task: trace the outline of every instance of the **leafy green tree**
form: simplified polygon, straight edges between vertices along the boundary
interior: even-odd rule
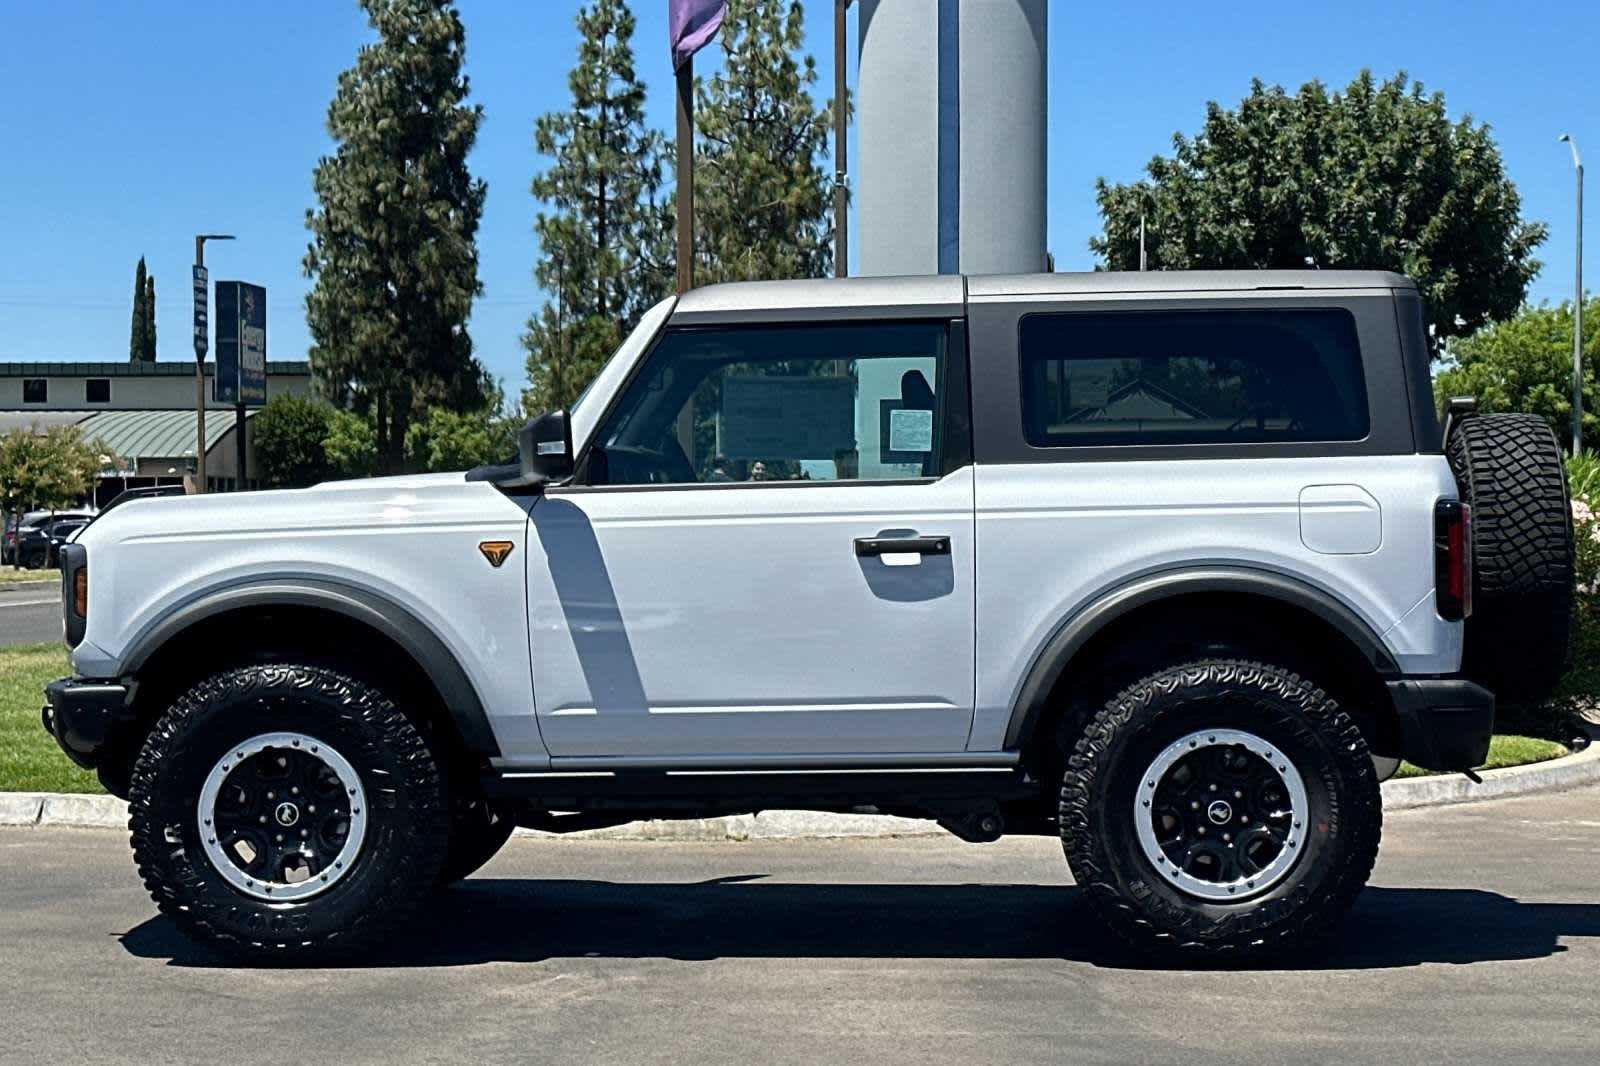
[[[1532,255],[1546,235],[1544,224],[1522,220],[1520,199],[1488,128],[1467,117],[1451,122],[1442,93],[1427,94],[1402,73],[1380,84],[1365,70],[1341,93],[1311,81],[1292,95],[1257,81],[1235,111],[1210,103],[1203,129],[1192,138],[1176,134],[1172,158],[1156,157],[1147,164],[1148,179],[1125,185],[1096,182],[1104,233],[1089,244],[1111,270],[1138,268],[1140,215],[1145,214],[1150,268],[1355,268],[1396,270],[1418,281],[1435,341],[1470,334],[1486,323],[1515,315],[1539,264]]]
[[[150,313],[149,302],[149,289],[145,259],[141,256],[137,263],[134,282],[133,306],[131,316],[129,357],[131,362],[138,362],[145,359],[148,348],[147,338]]]
[[[1483,411],[1512,411],[1536,413],[1549,420],[1563,446],[1571,445],[1573,306],[1569,300],[1559,305],[1524,306],[1515,316],[1448,345],[1448,360],[1435,376],[1434,392],[1441,409],[1450,396],[1474,396]],[[1588,448],[1600,443],[1600,391],[1594,371],[1594,360],[1600,357],[1600,299],[1588,299],[1584,311],[1583,434]]]
[[[799,0],[730,0],[719,37],[726,56],[724,71],[697,87],[696,228],[696,283],[730,280],[823,277],[831,271],[831,182],[819,161],[827,148],[833,103],[820,108],[810,95],[817,78],[813,56],[803,53],[803,8]]]
[[[481,107],[466,103],[470,84],[463,73],[465,34],[456,6],[447,0],[359,0],[379,38],[361,49],[355,66],[341,73],[326,125],[338,147],[315,167],[313,182],[319,206],[306,214],[312,237],[303,267],[315,284],[306,301],[313,368],[324,394],[372,419],[375,449],[385,470],[404,468],[406,433],[420,410],[435,404],[466,412],[483,403],[486,376],[474,356],[467,325],[473,299],[481,290],[475,239],[486,193],[485,183],[470,176],[466,162],[482,119]]]
[[[332,473],[339,478],[357,478],[370,476],[378,472],[380,458],[377,452],[377,439],[373,416],[332,407],[328,417],[328,431],[323,440],[323,450]]]
[[[83,503],[92,492],[99,470],[116,462],[101,441],[86,442],[75,426],[55,426],[40,432],[32,428],[19,428],[0,437],[0,513],[13,514],[35,509],[63,509]]]
[[[503,398],[494,394],[480,410],[459,413],[438,407],[430,411],[426,420],[413,425],[408,444],[412,464],[427,471],[458,471],[485,464],[506,462],[517,454],[517,434],[521,420],[502,414]]]
[[[534,125],[536,150],[553,160],[549,168],[534,178],[530,191],[551,210],[539,212],[534,227],[541,246],[534,277],[551,298],[529,319],[524,337],[529,383],[523,405],[534,412],[569,405],[644,311],[670,289],[668,271],[650,255],[664,226],[660,194],[664,143],[660,133],[647,129],[644,119],[645,86],[636,75],[632,45],[635,19],[626,0],[593,0],[577,13],[578,60],[569,75],[570,107],[542,115]]]
[[[336,472],[326,453],[325,441],[329,434],[334,410],[330,405],[310,398],[282,394],[273,397],[250,422],[251,432],[259,477],[268,485],[276,487],[303,487],[325,480]]]

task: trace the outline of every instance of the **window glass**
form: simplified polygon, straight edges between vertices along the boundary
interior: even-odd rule
[[[85,386],[85,398],[87,403],[110,403],[110,379],[86,379]]]
[[[1022,402],[1026,440],[1034,446],[1068,446],[1361,440],[1369,433],[1369,415],[1354,319],[1342,308],[1177,312],[1116,312],[1027,316],[1021,324]]]
[[[40,378],[34,379],[23,379],[23,402],[42,404],[47,402],[47,380]]]
[[[940,322],[884,325],[738,328],[676,331],[665,335],[597,434],[589,463],[588,482],[605,485],[908,479],[939,476],[942,468],[946,326]]]

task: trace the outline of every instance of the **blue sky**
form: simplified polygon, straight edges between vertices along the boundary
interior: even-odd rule
[[[200,3],[70,0],[41,4],[4,0],[0,11],[0,314],[0,359],[125,359],[133,264],[142,253],[157,277],[161,359],[189,359],[187,278],[194,232],[222,230],[241,238],[207,252],[213,278],[253,280],[268,287],[270,356],[300,359],[306,350],[301,269],[312,166],[329,147],[322,120],[338,74],[370,35],[354,0]],[[1050,14],[1050,244],[1060,270],[1091,268],[1086,242],[1099,229],[1092,184],[1097,176],[1129,181],[1152,154],[1168,151],[1172,132],[1197,129],[1207,100],[1236,103],[1255,76],[1293,86],[1313,77],[1341,85],[1365,65],[1384,75],[1401,68],[1447,94],[1450,109],[1492,124],[1528,216],[1551,224],[1532,298],[1557,300],[1570,294],[1573,262],[1572,169],[1558,133],[1573,131],[1600,177],[1600,98],[1592,73],[1600,7],[1591,0],[1535,0],[1509,9],[1503,1],[1176,4],[1139,6],[1059,1]],[[523,383],[521,325],[541,298],[529,272],[536,252],[528,180],[542,164],[531,143],[532,118],[566,102],[565,77],[576,47],[575,0],[461,0],[474,98],[487,112],[471,166],[490,186],[480,240],[483,291],[470,325],[479,356],[514,394]],[[640,24],[636,44],[654,125],[670,127],[671,95],[662,0],[633,0]],[[831,1],[808,0],[807,29],[824,87],[831,85]],[[1591,247],[1600,248],[1600,230],[1590,209]]]

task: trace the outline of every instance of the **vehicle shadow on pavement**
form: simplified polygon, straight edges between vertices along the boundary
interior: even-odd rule
[[[417,919],[419,929],[393,937],[393,946],[355,964],[370,967],[454,966],[581,957],[710,959],[726,958],[1003,958],[1077,961],[1104,967],[1164,969],[1130,952],[1101,923],[1075,888],[1036,885],[772,884],[755,874],[696,883],[624,883],[577,880],[472,879],[446,891]],[[1251,969],[1369,969],[1541,958],[1567,950],[1559,941],[1568,937],[1600,937],[1600,904],[1525,903],[1488,891],[1468,889],[1368,888],[1330,942],[1297,956],[1252,965]],[[140,924],[120,939],[130,954],[198,968],[229,965],[220,955],[191,943],[163,916]]]

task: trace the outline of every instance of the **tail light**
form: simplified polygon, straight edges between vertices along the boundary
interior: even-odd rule
[[[1437,503],[1435,511],[1435,536],[1436,600],[1438,613],[1444,619],[1454,621],[1466,619],[1472,612],[1472,522],[1470,506],[1462,502],[1444,500]]]

